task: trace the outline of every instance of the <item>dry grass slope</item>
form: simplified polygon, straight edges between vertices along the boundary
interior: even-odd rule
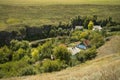
[[[2,79],[5,80],[120,80],[120,53],[119,51],[120,45],[115,46],[117,45],[114,44],[119,44],[120,42],[120,36],[115,36],[98,50],[100,51],[98,52],[102,52],[102,51],[105,53],[99,53],[99,58],[93,59],[95,60],[87,61],[87,62],[71,68],[67,68],[66,70],[63,70],[59,72],[48,73],[36,75],[35,76],[19,77],[12,78],[6,79]],[[114,48],[110,48],[112,47],[108,45],[113,45],[111,46],[117,48],[115,51]],[[111,51],[108,52],[107,50],[103,50],[101,49],[105,48]],[[106,54],[107,55],[102,55],[102,54]],[[116,53],[117,52],[119,53]],[[111,54],[108,54],[109,53]]]
[[[98,49],[97,52],[98,50],[98,57],[101,57],[107,55],[116,53],[120,53],[120,36],[113,36],[110,41],[106,42],[106,44]]]

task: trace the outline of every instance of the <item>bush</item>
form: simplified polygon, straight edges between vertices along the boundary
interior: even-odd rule
[[[81,62],[85,62],[86,60],[90,60],[96,57],[97,55],[96,48],[94,47],[87,50],[79,52],[81,53],[76,54],[76,56],[77,60]]]
[[[72,32],[71,37],[71,41],[76,42],[74,41],[79,41],[80,39],[80,34],[83,33],[79,30],[76,30]]]
[[[74,56],[71,56],[71,59],[69,63],[69,66],[74,66],[78,64],[80,64],[80,62],[77,58],[76,55],[72,55]]]
[[[12,57],[14,61],[15,60],[19,60],[23,58],[26,54],[26,51],[25,50],[20,48],[21,49],[19,49],[15,52],[14,52]]]
[[[30,47],[29,42],[28,41],[24,41],[23,39],[23,41],[13,40],[10,42],[10,48],[14,51],[16,51],[21,48],[22,49],[23,49],[27,51],[29,51]]]
[[[33,75],[37,74],[36,73],[36,72],[33,66],[28,66],[26,67],[21,69],[20,74],[20,76]]]
[[[39,60],[39,51],[36,49],[32,49],[31,53],[32,57],[35,61]]]
[[[11,58],[12,53],[11,55],[11,51],[7,46],[3,46],[5,47],[0,48],[0,63],[4,63],[10,61],[11,61],[11,60],[12,56]]]
[[[94,24],[91,20],[88,25],[88,29],[91,30],[93,29]]]
[[[53,60],[55,61],[49,60],[45,60],[42,65],[42,67],[44,71],[44,72],[48,72],[57,71],[61,70],[64,66],[63,62],[62,62],[59,60]]]
[[[38,49],[40,57],[40,60],[43,60],[45,58],[49,58],[50,60],[51,56],[52,52],[53,54],[52,47],[53,49],[52,43],[53,42],[49,41],[45,43],[41,46],[40,44],[37,49]]]
[[[101,33],[97,32],[92,32],[89,37],[90,38],[90,42],[91,46],[96,46],[94,47],[98,48],[104,44],[104,38]]]
[[[84,31],[86,32],[82,32],[80,35],[80,39],[87,39],[89,37],[89,33],[91,32],[87,31]]]
[[[86,61],[86,58],[84,52],[79,52],[81,53],[76,54],[77,60],[81,62],[81,63]]]
[[[1,78],[6,77],[20,76],[21,76],[21,69],[23,71],[24,68],[29,66],[27,59],[25,59],[27,58],[23,59],[19,61],[15,61],[9,62],[2,64],[0,64],[0,76]]]
[[[96,48],[91,48],[85,51],[85,58],[86,60],[90,60],[96,57],[97,55]]]
[[[61,46],[55,47],[54,52],[55,58],[62,60],[60,61],[65,61],[67,65],[69,63],[71,54],[67,49],[67,47],[63,45],[59,45]]]

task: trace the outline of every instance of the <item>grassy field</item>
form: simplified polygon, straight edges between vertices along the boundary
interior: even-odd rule
[[[120,45],[115,46],[115,44],[119,44],[120,42],[120,37],[118,36],[114,36],[116,37],[112,37],[112,39],[106,43],[106,44],[101,47],[100,48],[98,52],[99,54],[98,53],[98,58],[94,59],[95,60],[87,61],[87,62],[76,66],[71,68],[66,68],[68,69],[64,70],[58,72],[46,73],[33,76],[21,77],[17,77],[5,79],[2,80],[119,80],[120,78],[120,50],[118,48],[120,48]],[[103,47],[107,49],[107,50],[103,50],[102,51]],[[116,47],[117,49],[118,50],[114,50]],[[109,46],[112,45],[113,45],[113,47]],[[110,49],[109,54],[108,52]],[[105,54],[107,55],[102,55]],[[114,40],[116,41],[113,41]]]
[[[119,0],[68,0],[70,1],[66,0],[0,0],[0,4],[4,4],[17,5],[47,5],[60,4],[103,4],[112,5],[116,5],[120,4],[119,2],[120,2]]]
[[[87,16],[98,15],[98,18],[101,19],[111,16],[113,19],[114,20],[118,22],[120,21],[120,2],[119,0],[69,0],[71,1],[63,0],[43,0],[45,1],[37,0],[0,0],[0,30],[4,30],[6,27],[7,26],[14,23],[17,24],[17,23],[21,23],[33,26],[37,26],[45,24],[51,24],[55,25],[59,23],[61,20],[64,23],[69,23],[71,19],[72,18],[79,15],[83,16]]]
[[[0,5],[0,25],[2,25],[1,27],[8,25],[12,23],[22,23],[34,26],[35,25],[51,24],[55,24],[55,25],[59,23],[61,20],[63,23],[67,23],[70,22],[71,18],[72,18],[78,15],[85,16],[99,15],[98,16],[99,19],[108,18],[110,15],[113,19],[114,20],[118,22],[120,21],[120,16],[119,18],[120,14],[120,6],[118,5],[55,5],[39,6],[20,6],[4,5]],[[11,23],[10,21],[11,19]]]

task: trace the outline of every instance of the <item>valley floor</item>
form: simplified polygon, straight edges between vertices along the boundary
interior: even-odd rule
[[[47,73],[36,75],[31,76],[17,77],[5,79],[1,79],[4,80],[120,80],[120,49],[119,51],[120,45],[119,46],[120,40],[120,36],[114,36],[114,37],[104,45],[98,49],[98,57],[96,59],[89,61],[87,61],[87,62],[76,66],[71,68],[71,67],[61,71],[57,72]],[[105,49],[107,50],[104,50]]]

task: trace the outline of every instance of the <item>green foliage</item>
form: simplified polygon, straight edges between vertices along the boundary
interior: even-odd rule
[[[40,57],[39,59],[41,60],[45,58],[51,58],[51,54],[53,53],[52,47],[53,49],[52,43],[53,42],[49,41],[47,42],[41,46],[40,44],[37,49],[38,49]]]
[[[97,55],[96,48],[94,47],[92,48],[91,48],[85,51],[84,55],[85,54],[86,61],[87,60],[89,60],[95,58]]]
[[[7,46],[3,46],[5,47],[0,48],[0,64],[3,63],[10,61],[11,59],[12,52],[11,51]]]
[[[94,24],[91,20],[88,25],[88,29],[91,30],[93,29]]]
[[[29,65],[27,59],[26,58],[24,59],[19,60],[21,61],[16,61],[8,62],[4,64],[0,64],[0,77],[2,78],[5,77],[3,78],[7,77],[18,76],[22,75],[21,70],[22,72],[25,67],[27,68]]]
[[[85,17],[83,25],[85,29],[88,29],[88,25],[90,20],[89,19],[88,17]]]
[[[36,73],[36,72],[33,66],[28,66],[26,67],[21,69],[20,74],[20,76],[33,75],[37,74]]]
[[[12,56],[13,60],[18,60],[22,59],[25,55],[30,56],[30,51],[31,53],[30,48],[30,46],[28,42],[29,41],[24,41],[12,40],[10,43],[10,48],[13,52]]]
[[[39,51],[36,49],[32,49],[31,53],[32,57],[35,61],[39,60]]]
[[[97,32],[92,32],[90,36],[89,35],[91,45],[94,46],[98,47],[97,48],[104,44],[104,38],[101,33]]]
[[[71,37],[71,41],[79,41],[80,40],[80,36],[82,32],[78,30],[76,30],[72,32]]]
[[[81,62],[85,62],[86,60],[86,58],[84,52],[81,51],[80,53],[76,54],[77,60]]]
[[[81,25],[82,25],[83,22],[80,16],[78,16],[76,17],[71,20],[71,24],[74,29],[76,27],[74,26]]]
[[[62,62],[58,59],[53,61],[48,59],[49,60],[45,60],[42,65],[44,72],[48,72],[57,71],[61,70],[64,66],[63,62]]]
[[[12,57],[14,61],[15,60],[20,60],[21,59],[26,55],[26,51],[24,49],[20,48],[18,50],[14,52]]]
[[[80,62],[77,58],[76,55],[72,55],[71,58],[70,63],[69,61],[69,66],[74,66],[80,64]]]
[[[27,51],[30,49],[29,42],[28,41],[24,41],[12,40],[10,43],[10,47],[13,51],[17,51],[20,47],[21,48]]]
[[[84,51],[79,52],[81,53],[76,54],[76,56],[78,60],[78,61],[83,62],[87,61],[85,60],[90,60],[96,57],[97,55],[96,48],[94,47],[91,48]]]
[[[80,36],[80,40],[83,39],[88,39],[89,35],[90,35],[90,31],[85,31],[81,33]]]
[[[109,27],[109,30],[112,32],[116,31],[120,31],[120,25],[116,25],[118,26],[113,26]]]
[[[68,64],[70,60],[71,53],[66,49],[68,48],[63,45],[61,45],[56,47],[55,46],[54,52],[55,58],[60,59],[62,61],[64,61]]]
[[[56,31],[53,29],[52,29],[49,34],[50,36],[51,37],[56,36]]]

